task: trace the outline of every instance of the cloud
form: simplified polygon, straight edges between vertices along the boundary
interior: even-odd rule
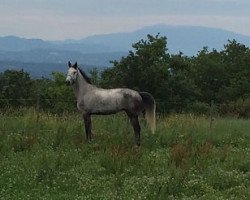
[[[85,1],[79,0],[7,0],[1,0],[1,4],[0,11],[3,12],[11,10],[17,12],[28,13],[32,12],[37,13],[43,12],[45,14],[49,12],[53,12],[56,14],[67,15],[76,14],[80,15],[105,16],[116,16],[122,15],[127,16],[132,15],[136,16],[141,15],[152,15],[175,14],[189,14],[206,15],[210,14],[223,15],[249,15],[250,4],[250,0],[179,0],[83,0]]]
[[[16,35],[28,37],[36,37],[48,39],[81,38],[88,35],[115,32],[129,31],[137,29],[147,25],[161,24],[180,25],[193,25],[213,27],[239,32],[245,34],[250,35],[250,0],[156,0],[83,0],[12,0],[1,0],[0,15],[0,35]]]
[[[21,16],[15,15],[11,18],[5,17],[0,18],[0,26],[1,34],[7,35],[12,34],[27,37],[35,37],[52,40],[70,38],[82,38],[89,35],[98,34],[117,32],[132,31],[140,28],[146,26],[158,24],[179,25],[205,26],[208,27],[221,28],[227,30],[234,31],[248,35],[250,35],[250,31],[248,27],[250,27],[250,17],[215,16],[209,15],[163,15],[131,16],[119,16],[115,17],[109,16],[94,16],[84,15],[86,16],[73,15],[69,18],[68,16],[49,14],[45,16],[39,15],[35,16],[31,15]],[[17,16],[19,20],[16,20]]]

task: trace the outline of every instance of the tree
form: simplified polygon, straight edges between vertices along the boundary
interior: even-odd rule
[[[223,101],[220,97],[219,93],[221,92],[221,88],[226,84],[227,80],[225,68],[225,65],[222,60],[220,52],[214,50],[210,53],[206,47],[201,51],[200,51],[194,61],[194,65],[193,76],[195,83],[199,89],[199,101],[209,103],[213,100],[219,103]]]
[[[7,99],[5,102],[9,104],[16,105],[24,105],[26,102],[22,99],[27,99],[31,96],[32,90],[32,83],[33,83],[28,73],[23,71],[23,70],[18,71],[14,70],[6,70],[5,72],[0,75],[0,97],[3,99]]]
[[[244,100],[250,97],[250,64],[250,49],[244,45],[236,42],[234,39],[233,41],[229,41],[228,44],[225,45],[225,49],[221,52],[223,61],[226,65],[227,77],[228,80],[227,83],[223,89],[222,95],[229,101],[234,101],[240,98],[240,99]]]
[[[131,46],[135,49],[129,52],[128,56],[121,59],[121,61],[114,61],[113,63],[114,67],[104,70],[101,74],[101,85],[105,87],[109,86],[114,87],[126,87],[137,90],[142,91],[146,91],[151,93],[158,99],[167,99],[169,95],[168,87],[166,87],[169,76],[168,67],[169,69],[169,54],[167,54],[167,44],[166,37],[160,37],[159,34],[155,36],[148,35],[146,40],[141,40]]]
[[[192,69],[193,65],[193,59],[186,56],[185,56],[180,52],[180,53],[175,55],[171,55],[170,62],[170,67],[169,69],[170,75],[168,88],[169,87],[171,91],[171,97],[169,100],[170,108],[174,109],[175,111],[180,112],[186,109],[190,103],[195,101],[196,100],[199,93],[198,88],[195,84],[193,77],[193,73]]]
[[[92,68],[94,69],[90,70],[91,82],[95,85],[99,85],[100,80],[99,73],[99,72],[97,68]]]
[[[50,111],[57,113],[61,113],[75,109],[76,105],[75,100],[73,93],[72,88],[66,85],[65,82],[65,75],[59,72],[53,72],[52,75],[52,79],[47,79],[37,80],[37,88],[38,94],[41,102],[41,108],[45,109],[50,109]]]

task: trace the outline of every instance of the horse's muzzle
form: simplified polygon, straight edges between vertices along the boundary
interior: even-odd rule
[[[65,83],[67,85],[71,85],[71,82],[68,80],[66,80]]]

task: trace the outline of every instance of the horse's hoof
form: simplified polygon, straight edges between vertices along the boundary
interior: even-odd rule
[[[140,151],[141,147],[141,146],[136,144],[135,146],[134,144],[133,150],[137,152],[138,151]]]
[[[92,139],[87,141],[89,142],[87,143],[91,144],[93,141]]]
[[[136,143],[135,147],[139,148],[140,147],[140,143]]]

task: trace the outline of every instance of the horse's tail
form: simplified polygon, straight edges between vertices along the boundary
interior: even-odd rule
[[[149,125],[152,132],[153,133],[155,132],[156,126],[156,118],[155,113],[156,109],[156,105],[155,101],[153,97],[150,93],[145,92],[141,92],[139,93],[142,98],[143,103],[145,111],[145,117],[148,124]]]

